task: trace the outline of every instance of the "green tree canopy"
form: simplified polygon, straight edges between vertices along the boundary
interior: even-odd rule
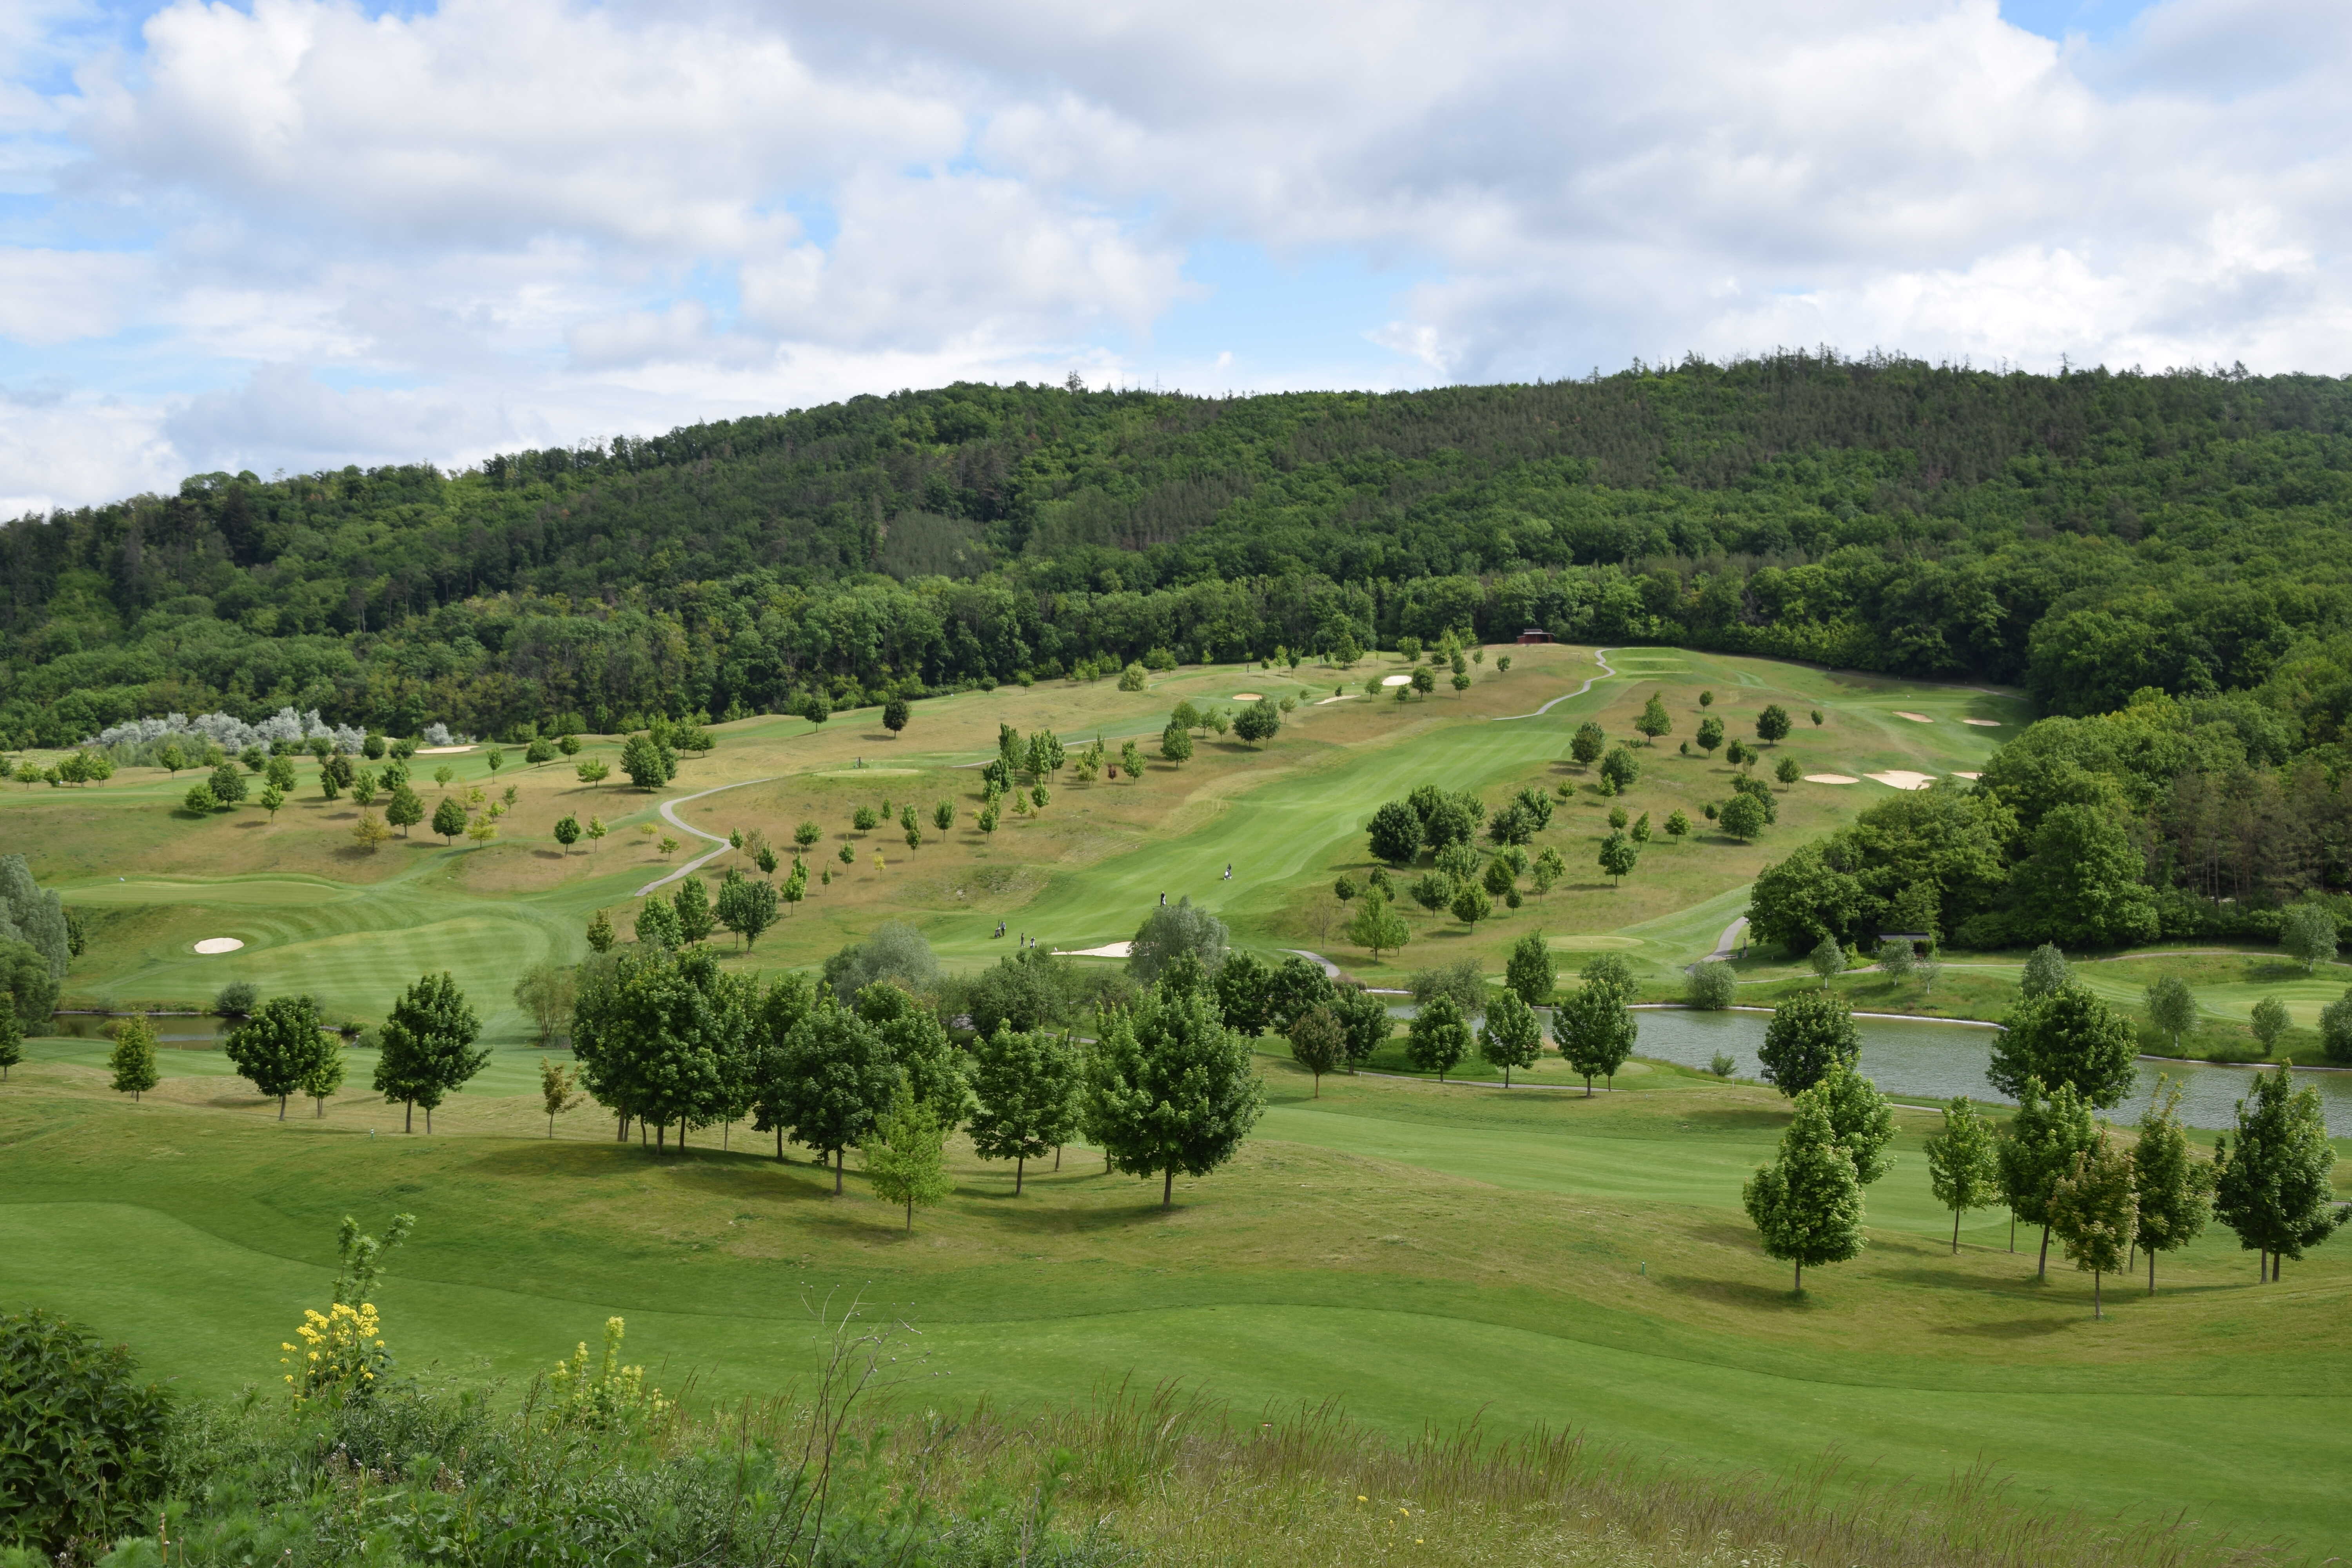
[[[2331,1176],[2335,1158],[2316,1089],[2294,1087],[2287,1066],[2256,1076],[2252,1093],[2236,1103],[2234,1131],[2216,1142],[2213,1213],[2238,1235],[2242,1248],[2262,1254],[2267,1278],[2277,1279],[2280,1258],[2302,1259],[2306,1249],[2326,1241],[2345,1220],[2336,1203]]]
[[[1764,1079],[1792,1098],[1819,1084],[1836,1063],[1851,1067],[1859,1060],[1861,1038],[1846,1003],[1833,994],[1818,991],[1793,994],[1774,1010],[1759,1054]]]
[[[1932,1192],[1939,1204],[1953,1212],[1952,1252],[1958,1254],[1960,1219],[1965,1212],[1998,1203],[2000,1194],[1998,1140],[1994,1131],[1968,1097],[1960,1095],[1946,1105],[1944,1127],[1925,1141]]]
[[[1171,1207],[1174,1174],[1206,1175],[1228,1160],[1255,1126],[1263,1109],[1264,1092],[1246,1044],[1224,1026],[1210,996],[1198,987],[1162,983],[1145,996],[1132,1014],[1116,1013],[1088,1060],[1087,1124],[1114,1168],[1136,1174],[1159,1173],[1163,1181],[1162,1207]]]
[[[982,1159],[1013,1159],[1016,1164],[1015,1196],[1021,1193],[1027,1159],[1041,1157],[1066,1142],[1076,1130],[1082,1063],[1069,1041],[1042,1030],[1017,1031],[1000,1026],[994,1034],[974,1042],[971,1083],[977,1104],[968,1127],[975,1152]]]
[[[2000,1093],[2018,1099],[2027,1079],[2038,1079],[2047,1089],[2069,1085],[2090,1105],[2102,1109],[2115,1107],[2131,1090],[2137,1079],[2137,1047],[2129,1024],[2086,987],[2072,982],[2042,995],[2021,1002],[2004,1020],[2004,1029],[1994,1042],[1986,1079]]]
[[[317,1002],[306,995],[275,997],[261,1005],[225,1038],[226,1057],[260,1094],[278,1100],[278,1120],[285,1120],[286,1101],[323,1062],[330,1049]]]
[[[481,1021],[448,973],[421,976],[398,997],[378,1035],[379,1058],[372,1080],[375,1092],[407,1108],[404,1129],[408,1131],[415,1106],[425,1107],[429,1134],[432,1110],[488,1063],[489,1050],[474,1048]]]
[[[1864,1247],[1863,1193],[1851,1159],[1837,1143],[1825,1106],[1810,1093],[1798,1096],[1794,1118],[1784,1133],[1775,1162],[1759,1168],[1742,1188],[1743,1205],[1758,1230],[1765,1255],[1794,1265],[1794,1289],[1801,1293],[1803,1268],[1850,1260]]]

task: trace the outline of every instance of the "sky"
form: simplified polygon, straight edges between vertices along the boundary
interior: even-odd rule
[[[1819,344],[1989,365],[2352,371],[2352,5],[2333,0],[1486,0],[1139,4],[1125,0],[656,3],[8,0],[0,5],[0,518],[176,488],[185,475],[479,458],[964,378],[1241,392],[1526,380]]]

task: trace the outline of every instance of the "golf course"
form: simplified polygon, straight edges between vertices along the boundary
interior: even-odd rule
[[[277,1377],[280,1342],[334,1275],[337,1222],[417,1216],[374,1299],[399,1364],[523,1384],[618,1314],[654,1381],[722,1404],[791,1384],[815,1354],[808,1302],[858,1292],[914,1326],[937,1404],[1043,1408],[1120,1384],[1178,1383],[1246,1412],[1338,1403],[1382,1430],[1571,1431],[1657,1464],[1777,1475],[1825,1460],[1929,1482],[1985,1466],[2015,1504],[2139,1524],[2165,1520],[2315,1562],[2346,1545],[2352,1243],[2325,1245],[2269,1284],[2220,1224],[2144,1275],[2109,1275],[2095,1321],[2090,1281],[1992,1207],[1954,1217],[1930,1194],[1921,1142],[1945,1124],[1937,1103],[1898,1091],[1893,1172],[1868,1188],[1866,1251],[1790,1285],[1742,1213],[1741,1186],[1789,1127],[1788,1100],[1768,1086],[1638,1056],[1595,1095],[1553,1053],[1510,1089],[1474,1057],[1440,1085],[1385,1049],[1358,1071],[1310,1077],[1276,1035],[1255,1041],[1267,1109],[1233,1162],[1160,1194],[1074,1142],[1024,1177],[951,1140],[952,1195],[913,1220],[811,1161],[736,1124],[658,1158],[591,1102],[551,1119],[540,1100],[541,1061],[569,1056],[513,994],[527,967],[580,963],[599,912],[625,939],[646,892],[752,866],[747,849],[814,825],[806,894],[752,943],[711,939],[727,973],[812,972],[887,921],[912,925],[948,971],[979,972],[1025,944],[1075,955],[1123,944],[1161,902],[1205,907],[1260,958],[1307,953],[1402,1004],[1411,974],[1468,958],[1497,982],[1512,944],[1538,931],[1566,981],[1593,954],[1621,954],[1648,1002],[1679,1001],[1689,965],[1723,952],[1752,1006],[1828,984],[1863,1011],[1996,1019],[2017,999],[2024,953],[1950,952],[1930,987],[1859,968],[1829,980],[1738,938],[1758,872],[1903,788],[1975,775],[2034,715],[2019,694],[1675,648],[1488,646],[1464,690],[1384,686],[1412,661],[1182,666],[1127,691],[1113,679],[1012,683],[918,701],[900,732],[871,709],[719,722],[661,789],[631,787],[616,735],[538,766],[484,742],[413,759],[419,791],[513,793],[493,837],[410,829],[373,846],[354,837],[363,808],[320,795],[310,757],[281,810],[182,811],[189,778],[136,766],[89,785],[0,788],[0,849],[22,854],[86,931],[53,1021],[0,1087],[0,1298],[72,1313],[190,1389],[224,1396]],[[481,1014],[490,1063],[414,1132],[369,1085],[373,1036],[358,1035],[341,1091],[287,1111],[235,1075],[208,1012],[224,985],[315,997],[327,1021],[372,1030],[418,976],[446,972]],[[1556,886],[1471,923],[1399,900],[1410,940],[1376,958],[1347,936],[1373,812],[1428,784],[1498,805],[1530,788],[1557,802],[1536,841],[1567,864]],[[2182,975],[2217,1030],[2273,996],[2308,1031],[2347,973],[2287,963],[2261,943],[2210,942],[2075,964],[2082,982],[2127,1012],[2158,973]],[[981,779],[1004,726],[1145,758],[981,831]],[[1795,717],[1755,776],[1794,756],[1771,826],[1749,842],[1716,829],[1736,766],[1687,742],[1707,717],[1745,739],[1773,703]],[[1292,702],[1270,740],[1206,734],[1181,763],[1160,755],[1171,709]],[[108,1015],[155,1013],[162,1082],[135,1100],[108,1088]],[[1680,811],[1696,831],[1654,834],[1622,879],[1595,861],[1615,807],[1661,826]],[[1584,723],[1629,746],[1639,774],[1608,795],[1570,746]],[[1672,727],[1644,745],[1634,721],[1655,699]],[[556,823],[594,818],[602,836],[559,844]]]

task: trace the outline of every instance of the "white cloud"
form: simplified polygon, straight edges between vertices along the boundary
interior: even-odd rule
[[[2352,11],[2310,0],[2163,0],[2111,45],[2056,44],[2002,23],[1993,0],[1660,0],[1648,5],[1381,0],[1354,5],[1051,0],[996,8],[925,0],[684,6],[578,0],[452,0],[430,13],[370,16],[347,0],[174,1],[126,52],[76,0],[32,0],[0,17],[0,188],[39,191],[33,216],[0,219],[0,352],[67,389],[39,408],[0,401],[0,491],[96,499],[180,467],[440,459],[954,378],[1250,378],[1256,386],[1556,374],[1694,350],[1714,355],[1813,341],[1984,360],[2352,369]],[[1187,253],[1210,239],[1294,257],[1344,254],[1417,278],[1302,363],[1274,363],[1244,330],[1212,324],[1213,346],[1152,347],[1171,310],[1216,311],[1183,277]],[[1282,274],[1270,266],[1248,312],[1279,316]]]

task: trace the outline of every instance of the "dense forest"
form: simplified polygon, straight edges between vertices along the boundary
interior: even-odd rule
[[[519,452],[452,475],[425,465],[277,478],[208,473],[157,495],[0,525],[0,745],[68,744],[125,718],[223,710],[250,720],[286,705],[402,734],[436,721],[493,735],[537,723],[612,731],[650,717],[787,710],[821,689],[836,706],[988,681],[1090,673],[1146,656],[1231,658],[1473,628],[1491,639],[1536,625],[1578,641],[1681,643],[1906,674],[2023,684],[2052,714],[2106,713],[2146,688],[2192,700],[2243,689],[2299,727],[2293,751],[2334,744],[2352,702],[2352,384],[2229,373],[2005,374],[1894,359],[1788,354],[1528,385],[1223,399],[1060,386],[958,384],[580,448]]]

